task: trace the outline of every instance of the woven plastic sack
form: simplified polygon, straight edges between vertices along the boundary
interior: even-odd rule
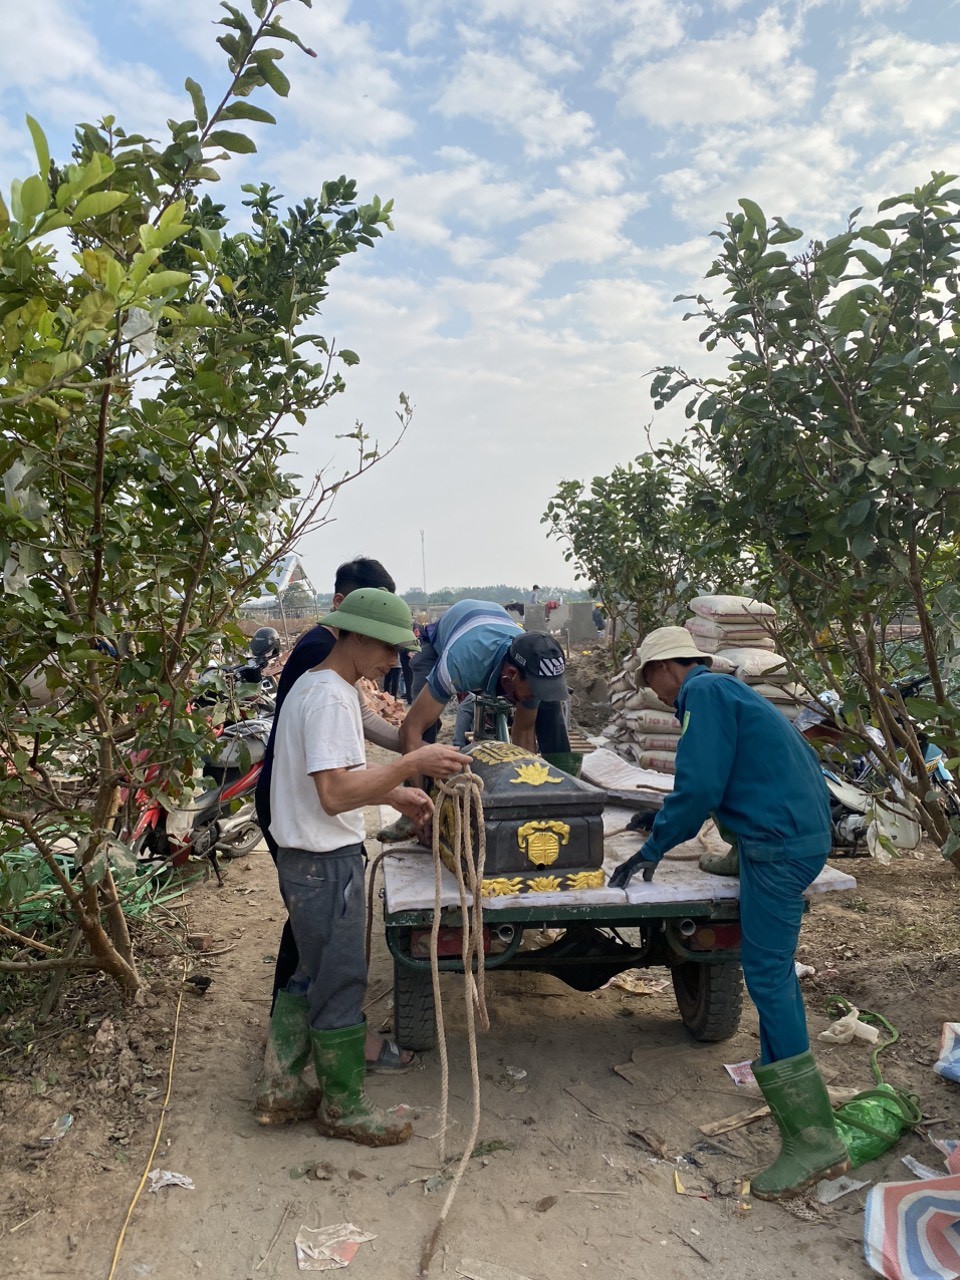
[[[769,605],[748,597],[728,595],[707,595],[696,598],[689,603],[691,611],[701,617],[717,620],[728,619],[742,622],[745,617],[762,617],[772,619],[776,617],[776,610]]]
[[[642,734],[637,739],[637,744],[644,752],[670,752],[675,754],[678,741],[677,736],[664,735]]]
[[[648,709],[643,709],[632,714],[635,723],[641,727],[644,732],[656,731],[657,733],[679,735],[681,731],[681,726],[672,712],[665,712]]]
[[[936,1073],[949,1080],[960,1083],[960,1022],[948,1022],[943,1024],[940,1052],[939,1056],[933,1068]]]
[[[675,773],[676,767],[676,752],[658,751],[641,751],[637,758],[641,768],[647,768],[666,773]]]
[[[723,649],[722,656],[734,664],[738,678],[748,683],[752,680],[762,680],[769,683],[777,670],[785,670],[785,661],[783,656],[758,647],[739,647]]]

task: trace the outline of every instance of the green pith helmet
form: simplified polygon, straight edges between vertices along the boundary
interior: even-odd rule
[[[320,620],[323,625],[368,636],[388,644],[400,646],[416,652],[421,645],[412,630],[412,616],[408,605],[398,596],[391,592],[375,588],[363,588],[351,592],[344,597],[338,609]]]

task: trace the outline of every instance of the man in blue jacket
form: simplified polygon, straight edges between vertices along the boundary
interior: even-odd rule
[[[667,797],[643,847],[612,874],[610,887],[624,887],[639,869],[648,881],[667,850],[694,837],[710,814],[738,839],[740,869],[741,960],[747,988],[759,1014],[761,1051],[753,1072],[780,1130],[783,1148],[776,1162],[752,1179],[752,1191],[763,1200],[794,1196],[822,1178],[836,1176],[847,1168],[848,1155],[835,1127],[827,1091],[810,1051],[804,1007],[794,965],[805,890],[822,870],[831,847],[828,792],[815,755],[783,714],[737,678],[710,673],[711,657],[698,651],[691,635],[682,627],[663,627],[646,636],[639,651],[641,678],[663,702],[674,705],[681,727],[673,792]]]

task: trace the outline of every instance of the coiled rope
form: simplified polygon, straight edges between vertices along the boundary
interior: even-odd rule
[[[859,1093],[850,1101],[859,1102],[875,1100],[883,1103],[889,1109],[891,1102],[898,1109],[904,1126],[911,1127],[919,1123],[923,1117],[918,1096],[886,1083],[883,1079],[879,1064],[879,1054],[900,1039],[900,1033],[883,1015],[862,1009],[858,1015],[860,1021],[870,1024],[880,1024],[890,1034],[890,1038],[877,1044],[871,1053],[870,1064],[876,1087]],[[840,1114],[845,1124],[858,1128],[867,1133],[890,1142],[890,1133],[871,1125],[858,1114],[841,1109]],[[829,1016],[848,1015],[854,1007],[843,996],[833,995],[828,998],[826,1009]]]
[[[472,1085],[472,1115],[470,1131],[449,1191],[433,1231],[421,1254],[418,1276],[422,1278],[428,1273],[442,1230],[475,1146],[480,1124],[480,1083],[476,1039],[476,1019],[484,1031],[489,1029],[484,986],[484,969],[482,888],[486,851],[482,802],[483,780],[469,770],[440,783],[433,816],[432,837],[435,894],[430,944],[431,972],[441,1073],[439,1160],[441,1167],[445,1159],[449,1088],[449,1071],[445,1024],[441,994],[438,954],[442,891],[442,873],[440,823],[442,810],[446,801],[453,817],[452,855],[459,895],[461,915],[461,956],[464,974],[463,991]],[[474,830],[477,834],[477,846],[474,850]],[[473,904],[468,908],[468,892]]]

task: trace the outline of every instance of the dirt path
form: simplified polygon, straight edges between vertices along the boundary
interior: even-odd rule
[[[26,1280],[55,1276],[106,1277],[124,1214],[142,1171],[155,1166],[189,1175],[197,1190],[171,1188],[139,1198],[116,1271],[117,1280],[180,1280],[195,1275],[231,1280],[297,1276],[293,1241],[298,1229],[349,1221],[376,1235],[349,1266],[352,1280],[414,1280],[422,1244],[434,1225],[444,1193],[425,1194],[424,1181],[437,1171],[436,1142],[418,1136],[402,1148],[374,1151],[319,1138],[309,1123],[283,1130],[258,1129],[249,1107],[264,1040],[274,949],[283,918],[272,863],[262,850],[231,866],[222,891],[208,883],[192,890],[186,905],[189,933],[210,934],[219,956],[193,956],[194,969],[213,978],[205,995],[184,989],[170,1103],[159,1153],[147,1162],[163,1092],[183,960],[160,934],[144,967],[153,987],[143,1010],[123,1009],[106,984],[69,1000],[56,1025],[31,1038],[26,1024],[7,1023],[0,1061],[3,1140],[0,1156],[0,1275]],[[715,1046],[692,1043],[679,1022],[671,992],[637,996],[614,989],[582,995],[543,975],[503,973],[487,980],[492,1027],[480,1043],[485,1154],[471,1161],[430,1275],[456,1277],[458,1265],[482,1280],[569,1280],[589,1274],[624,1280],[766,1280],[769,1276],[853,1280],[867,1275],[860,1245],[863,1193],[852,1195],[808,1221],[760,1201],[738,1210],[738,1181],[775,1152],[769,1120],[733,1131],[703,1150],[697,1125],[752,1106],[752,1097],[731,1085],[721,1065],[756,1055],[756,1018],[750,1005],[735,1039]],[[898,1019],[905,1038],[888,1056],[887,1076],[921,1093],[926,1113],[944,1118],[934,1132],[960,1137],[960,1092],[930,1072],[942,1021],[960,1012],[956,949],[958,880],[945,866],[929,861],[884,868],[858,863],[861,890],[849,900],[818,902],[803,934],[804,959],[837,973],[808,987],[811,1028],[821,1029],[826,995],[834,989]],[[469,1121],[469,1085],[459,979],[444,978],[451,1029],[452,1153],[459,1153]],[[431,1134],[439,1080],[437,1056],[429,1053],[421,1070],[399,1077],[373,1077],[369,1092],[383,1105],[406,1102],[423,1113],[417,1128]],[[837,1085],[869,1085],[868,1053],[859,1043],[817,1053]],[[370,1020],[379,1027],[389,1015],[392,968],[378,931],[370,977]],[[904,1153],[936,1164],[937,1152],[912,1134],[862,1176],[902,1179]],[[49,1149],[30,1147],[65,1112],[75,1117],[67,1136]],[[642,1085],[632,1085],[611,1070],[633,1056],[644,1070]],[[700,1164],[680,1164],[680,1183],[709,1197],[677,1193],[674,1160],[687,1152]],[[659,1162],[630,1133],[643,1133],[670,1157]],[[300,1172],[327,1163],[323,1181]]]

